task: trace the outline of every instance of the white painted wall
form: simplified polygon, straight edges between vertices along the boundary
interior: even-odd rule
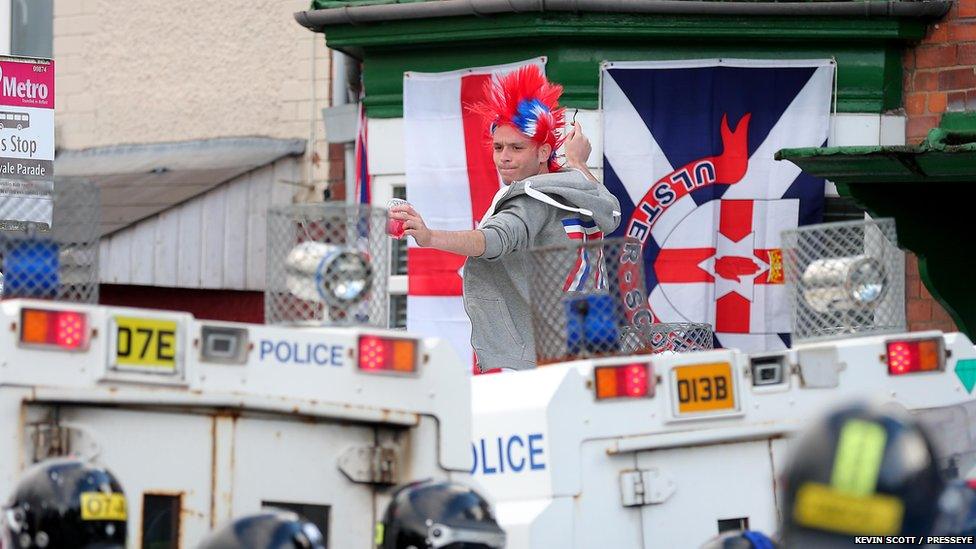
[[[855,146],[904,145],[906,132],[906,117],[902,115],[844,113],[832,116],[831,130],[828,140],[828,146]],[[827,181],[825,187],[825,195],[830,196],[839,196],[833,182]]]

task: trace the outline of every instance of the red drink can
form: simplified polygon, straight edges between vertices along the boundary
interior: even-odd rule
[[[387,206],[388,212],[388,217],[386,231],[389,236],[399,239],[403,237],[404,233],[404,220],[396,219],[389,217],[389,210],[395,206],[406,205],[410,205],[407,201],[395,198],[390,200]]]

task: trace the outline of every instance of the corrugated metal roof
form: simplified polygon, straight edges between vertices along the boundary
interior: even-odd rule
[[[304,139],[278,139],[259,137],[239,137],[150,144],[120,145],[77,150],[60,151],[55,160],[54,170],[57,178],[80,177],[94,181],[101,190],[102,235],[112,233],[135,222],[170,208],[254,169],[267,165],[283,157],[304,154],[306,144]]]

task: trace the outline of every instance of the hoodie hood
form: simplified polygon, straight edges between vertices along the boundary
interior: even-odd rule
[[[502,190],[484,217],[485,220],[501,205],[515,197],[524,195],[562,210],[583,215],[592,218],[605,234],[613,232],[619,224],[621,217],[618,199],[601,184],[592,181],[577,169],[542,174],[511,183],[508,187]]]

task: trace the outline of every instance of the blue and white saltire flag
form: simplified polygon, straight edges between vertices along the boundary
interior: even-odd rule
[[[723,59],[655,62],[612,62],[603,64],[601,93],[604,121],[604,182],[619,199],[624,220],[613,236],[632,236],[642,241],[649,307],[656,322],[707,322],[714,327],[718,346],[754,351],[789,347],[790,307],[784,282],[780,235],[783,230],[822,221],[825,181],[804,174],[792,163],[774,161],[773,154],[782,148],[824,146],[828,136],[835,64],[829,60],[733,60]]]

